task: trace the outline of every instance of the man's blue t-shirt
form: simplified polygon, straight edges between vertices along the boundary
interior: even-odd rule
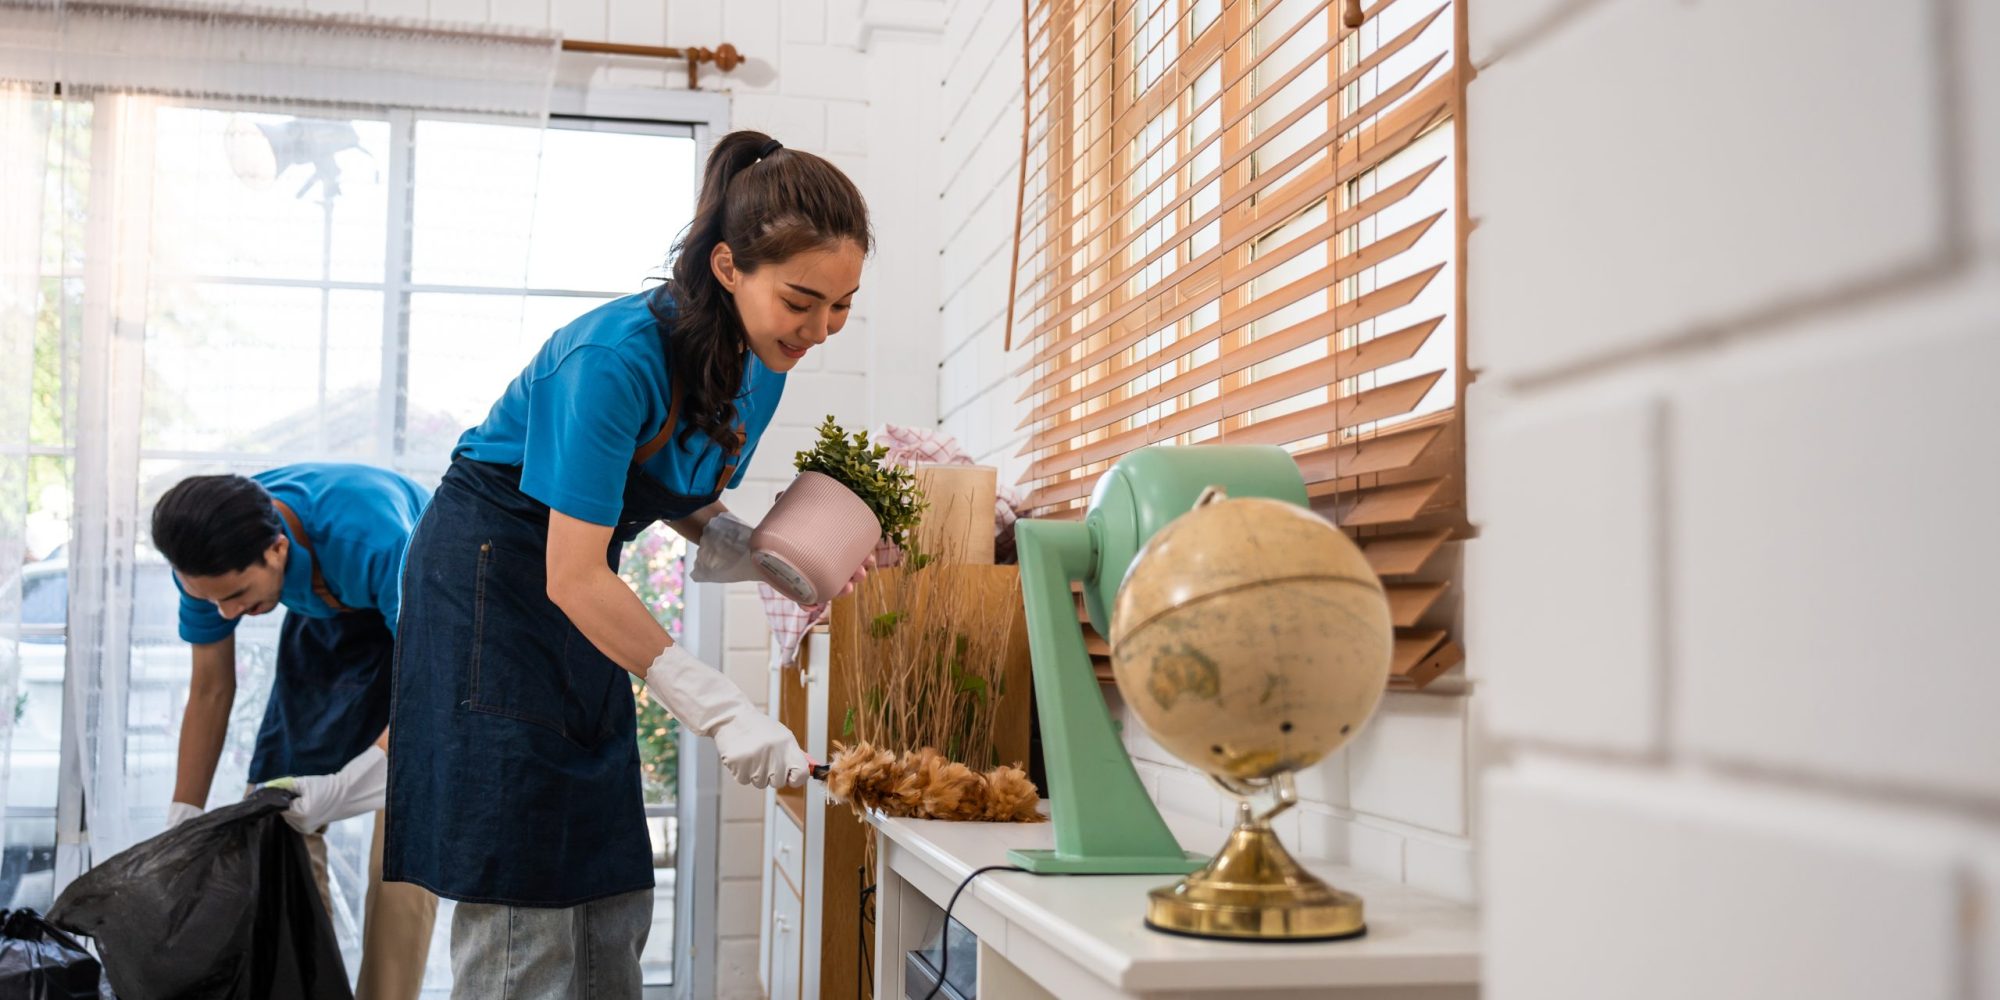
[[[400,573],[406,544],[430,495],[423,487],[391,471],[359,464],[305,463],[272,468],[249,477],[294,511],[313,548],[309,553],[287,524],[281,526],[290,541],[280,601],[292,613],[328,619],[337,613],[313,592],[312,571],[316,561],[332,595],[349,609],[378,609],[392,632],[396,627],[400,602]],[[232,634],[239,621],[224,618],[213,603],[194,598],[182,591],[179,608],[179,635],[194,645],[216,642]]]
[[[658,320],[647,303],[656,293],[667,304],[664,293],[647,292],[621,297],[592,310],[557,331],[505,391],[483,422],[461,436],[453,456],[521,468],[522,493],[564,514],[596,525],[615,525],[622,509],[626,477],[636,452],[659,432],[668,416],[671,399],[670,375]],[[645,463],[643,470],[672,492],[698,497],[716,491],[721,470],[732,460],[704,434],[696,430],[684,440],[678,427],[667,445]],[[742,388],[734,404],[747,436],[727,488],[739,484],[782,395],[785,379],[746,352]]]

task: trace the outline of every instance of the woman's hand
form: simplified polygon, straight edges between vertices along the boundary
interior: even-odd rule
[[[857,569],[851,579],[836,596],[837,597],[853,594],[869,572],[877,567],[877,558],[871,553],[866,559],[861,567]]]
[[[754,530],[750,525],[725,510],[706,520],[698,537],[693,565],[689,578],[696,582],[748,582],[762,579],[749,553],[749,542]]]
[[[677,646],[669,646],[650,664],[644,679],[648,690],[688,731],[714,739],[721,764],[740,782],[757,788],[803,786],[810,764],[788,728],[756,708],[730,679]]]

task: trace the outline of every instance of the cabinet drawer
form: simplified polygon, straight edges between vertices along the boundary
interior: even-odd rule
[[[802,895],[804,888],[802,874],[803,832],[796,824],[790,812],[782,807],[770,811],[774,827],[773,863],[788,881],[790,885],[777,887],[777,891],[788,891],[795,895]]]
[[[780,886],[774,894],[773,925],[770,929],[770,959],[769,1000],[800,1000],[802,984],[800,966],[802,958],[802,909],[800,899]]]

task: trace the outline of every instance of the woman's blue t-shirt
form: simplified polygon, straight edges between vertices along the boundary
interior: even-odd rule
[[[636,452],[658,433],[668,416],[672,390],[659,323],[648,304],[655,294],[671,309],[665,293],[646,292],[619,298],[592,310],[557,331],[505,391],[483,422],[461,436],[453,454],[482,462],[522,467],[521,491],[565,515],[598,525],[615,525],[622,507],[627,473]],[[643,471],[674,492],[698,497],[717,491],[720,473],[731,459],[704,434],[696,430],[684,440],[678,427],[667,445],[645,463]],[[742,388],[734,404],[747,436],[728,487],[740,484],[757,444],[775,412],[786,379],[746,352]]]

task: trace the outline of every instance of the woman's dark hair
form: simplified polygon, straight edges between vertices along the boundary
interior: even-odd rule
[[[669,363],[684,418],[683,439],[695,429],[727,448],[741,447],[734,425],[744,362],[745,332],[732,297],[711,270],[711,255],[717,244],[728,243],[736,269],[748,273],[807,251],[826,249],[851,240],[866,254],[873,248],[866,205],[857,187],[839,169],[817,155],[779,146],[767,134],[738,130],[721,137],[709,155],[694,217],[673,248],[668,289],[679,310],[670,323],[658,304],[653,308],[671,334]]]
[[[176,570],[187,576],[215,576],[238,571],[260,562],[282,531],[280,518],[268,493],[258,482],[239,475],[204,475],[186,478],[165,492],[154,506],[151,525],[153,544]]]

